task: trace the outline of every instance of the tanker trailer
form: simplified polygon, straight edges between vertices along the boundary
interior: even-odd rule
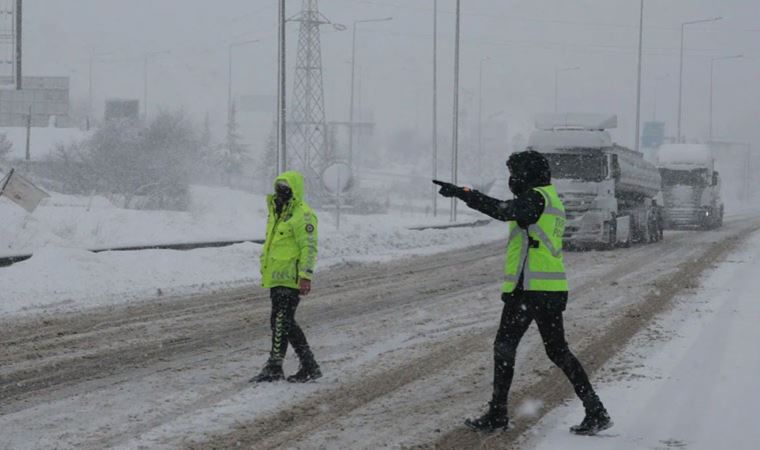
[[[551,167],[552,179],[565,206],[567,219],[564,239],[568,248],[609,248],[637,243],[655,242],[659,240],[656,199],[661,195],[661,179],[658,169],[652,164],[645,160],[642,153],[614,144],[608,130],[617,127],[617,116],[594,114],[543,114],[536,118],[536,130],[531,134],[528,147],[545,155]]]

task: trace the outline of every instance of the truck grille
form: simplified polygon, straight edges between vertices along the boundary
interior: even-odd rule
[[[700,203],[701,198],[704,188],[691,186],[676,185],[674,186],[667,186],[663,189],[664,211],[664,221],[671,227],[686,227],[697,226],[701,224],[702,216],[703,212]]]
[[[572,194],[559,194],[566,211],[566,216],[568,220],[574,220],[582,216],[589,211],[596,196],[596,194],[582,194],[574,193]]]

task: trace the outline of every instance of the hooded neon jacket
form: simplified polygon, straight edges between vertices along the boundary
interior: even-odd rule
[[[260,262],[263,288],[282,287],[298,288],[300,279],[312,280],[317,260],[317,250],[318,224],[316,215],[304,199],[304,180],[300,173],[293,171],[283,173],[276,178],[275,183],[283,181],[289,185],[293,193],[293,197],[283,208],[280,214],[276,213],[274,195],[267,195],[268,212],[267,231]]]

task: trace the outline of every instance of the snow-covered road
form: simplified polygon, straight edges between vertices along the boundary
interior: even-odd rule
[[[582,411],[577,402],[553,411],[531,432],[536,436],[524,447],[538,450],[573,449],[614,449],[618,450],[682,448],[711,450],[718,449],[747,450],[759,448],[760,430],[757,426],[760,391],[757,380],[760,373],[760,304],[757,283],[760,272],[760,233],[755,233],[741,248],[705,277],[702,284],[678,297],[673,311],[655,321],[640,333],[625,350],[607,364],[598,382],[601,388],[600,394],[607,403],[615,421],[615,427],[596,438],[583,438],[570,435],[566,429],[582,417]]]
[[[461,420],[480,411],[490,392],[491,344],[500,308],[497,291],[504,246],[500,243],[387,263],[353,264],[324,272],[315,295],[304,301],[298,313],[326,375],[320,382],[298,387],[282,383],[254,387],[246,382],[264,360],[269,338],[266,293],[250,288],[103,308],[27,320],[0,330],[0,448],[203,448],[226,448],[241,442],[242,448],[363,448],[423,446],[504,448],[516,434],[496,435],[486,440],[461,428]],[[624,343],[677,292],[690,288],[693,279],[749,230],[760,227],[758,220],[735,220],[716,232],[673,234],[662,244],[605,252],[571,253],[567,257],[574,294],[568,313],[569,340],[592,372],[616,353],[617,342]],[[519,408],[541,403],[551,409],[568,395],[566,383],[550,366],[535,332],[529,332],[520,349],[514,394],[516,433],[534,424],[545,408]],[[288,373],[294,369],[292,355],[285,366]]]

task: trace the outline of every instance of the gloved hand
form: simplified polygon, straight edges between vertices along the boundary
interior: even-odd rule
[[[445,197],[460,197],[465,191],[465,189],[450,183],[445,182],[438,180],[433,180],[433,183],[440,186],[439,194]]]

